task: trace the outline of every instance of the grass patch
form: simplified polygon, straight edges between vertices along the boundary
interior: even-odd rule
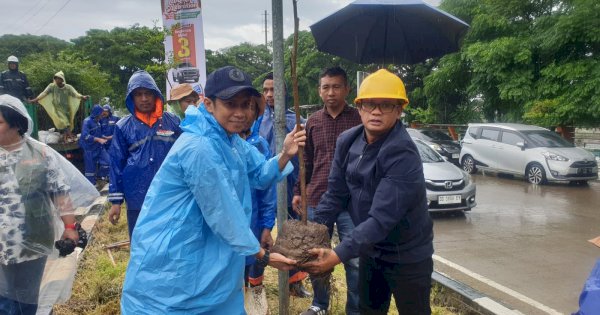
[[[85,250],[84,256],[80,262],[74,284],[71,298],[66,304],[54,306],[54,314],[59,315],[89,315],[120,314],[120,305],[121,293],[129,256],[128,248],[112,251],[116,266],[113,265],[103,246],[128,239],[126,216],[124,208],[120,220],[115,227],[106,219],[106,211],[101,214],[92,233],[92,239]],[[342,264],[335,267],[332,277],[332,285],[330,303],[330,315],[345,315],[346,289],[345,272]],[[278,285],[277,280],[278,274],[276,269],[268,267],[265,272],[265,284],[270,314],[278,314]],[[307,309],[312,302],[312,298],[303,299],[294,297],[290,297],[289,313],[295,315]],[[451,309],[432,305],[432,313],[436,315],[444,315],[461,314]],[[439,301],[439,290],[434,287],[432,291],[432,301]],[[398,314],[393,299],[389,314]],[[305,285],[312,291],[310,287],[310,281],[306,280]]]
[[[126,216],[123,210],[119,224],[114,226],[106,219],[106,211],[101,214],[92,232],[92,239],[85,250],[83,258],[79,263],[71,298],[66,304],[54,306],[54,314],[59,315],[88,314],[119,314],[121,293],[129,255],[128,249],[112,251],[116,266],[112,264],[103,246],[128,239]]]
[[[347,288],[345,278],[345,271],[343,265],[339,264],[335,268],[331,278],[332,285],[331,292],[329,315],[345,315],[346,295]],[[265,278],[264,283],[266,288],[270,314],[278,314],[279,309],[278,290],[278,274],[276,269],[272,268],[266,268],[265,273]],[[432,306],[432,315],[452,315],[461,314],[454,309],[435,305],[433,303],[440,300],[438,296],[440,291],[437,287],[433,287],[431,296]],[[290,301],[289,314],[296,315],[308,309],[312,302],[312,298],[299,298],[291,296]],[[399,315],[393,299],[388,314],[395,315]],[[310,280],[305,280],[305,286],[312,292]]]

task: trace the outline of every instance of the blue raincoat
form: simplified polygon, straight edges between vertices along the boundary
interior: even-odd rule
[[[84,158],[85,176],[92,184],[96,183],[97,170],[99,174],[107,174],[109,165],[109,157],[104,146],[93,139],[98,138],[102,138],[102,132],[101,123],[96,119],[101,115],[103,111],[102,107],[98,105],[94,105],[91,111],[90,116],[84,119],[82,126],[82,131],[79,140],[79,145],[84,151]]]
[[[266,228],[272,230],[275,223],[275,219],[277,208],[277,201],[276,186],[273,185],[264,190],[252,189],[252,205],[251,228],[254,234],[259,241],[262,235],[262,231]],[[254,146],[268,160],[271,156],[269,146],[265,139],[259,135],[258,128],[255,128],[250,136],[245,140]],[[246,265],[254,264],[256,260],[254,256],[252,255],[246,257]]]
[[[259,133],[269,144],[269,148],[272,154],[277,153],[276,142],[276,138],[274,124],[274,110],[270,106],[266,106],[265,111],[262,117],[262,121],[260,125]],[[299,162],[296,155],[291,161],[294,167],[294,171],[291,175],[287,177],[287,191],[288,207],[290,210],[294,193],[294,188],[299,176]],[[295,113],[289,110],[286,110],[286,132],[289,133],[294,129],[296,122],[296,118]],[[304,124],[306,120],[302,118],[301,121]],[[291,211],[291,215],[295,215],[295,212]]]
[[[250,228],[250,219],[252,212],[251,187],[264,189],[274,184],[292,171],[290,162],[281,173],[278,167],[278,156],[267,161],[261,153],[237,135],[229,136],[212,115],[203,108],[189,106],[186,112],[182,127],[184,132],[174,145],[152,183],[147,195],[132,239],[130,259],[126,274],[121,303],[122,314],[245,314],[243,295],[243,276],[245,257],[259,252],[259,243]]]
[[[164,99],[154,80],[146,71],[136,71],[129,80],[126,101],[126,106],[131,114],[119,120],[114,130],[112,142],[109,152],[110,156],[110,170],[109,201],[113,204],[121,204],[125,198],[128,211],[137,211],[141,209],[144,198],[152,180],[175,141],[181,133],[179,126],[180,120],[173,114],[163,111],[161,118],[151,127],[144,123],[135,116],[135,109],[132,92],[137,88],[143,87],[152,90],[164,105]]]
[[[105,117],[100,120],[102,131],[102,136],[104,137],[108,137],[113,135],[114,134],[114,130],[118,121],[120,118],[112,114],[112,109],[110,105],[106,103],[103,107],[103,110],[109,112],[109,116]],[[109,140],[105,145],[106,149],[110,148],[111,140]]]

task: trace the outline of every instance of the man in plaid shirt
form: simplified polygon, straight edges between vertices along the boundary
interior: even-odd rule
[[[358,110],[346,103],[346,98],[350,91],[346,72],[338,66],[325,69],[320,73],[319,91],[324,107],[310,116],[306,123],[307,140],[304,152],[304,156],[308,202],[308,219],[313,221],[314,211],[321,197],[327,191],[328,178],[338,136],[344,131],[362,123]],[[345,264],[347,287],[347,295],[346,314],[359,314],[358,304],[359,300],[358,293],[358,258],[354,258]],[[329,278],[319,278],[315,279],[311,278],[314,294],[312,306],[300,315],[319,315],[326,314],[329,306]],[[341,240],[350,234],[355,227],[347,211],[341,212],[336,221],[338,233]],[[295,188],[293,201],[294,209],[298,211],[300,204],[300,196],[299,183]]]

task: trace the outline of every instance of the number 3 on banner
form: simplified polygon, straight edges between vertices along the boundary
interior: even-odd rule
[[[189,57],[190,56],[190,52],[189,43],[188,39],[183,37],[178,39],[180,46],[181,44],[180,49],[178,52],[178,57],[183,58]]]

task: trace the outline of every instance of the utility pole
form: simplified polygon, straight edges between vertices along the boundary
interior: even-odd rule
[[[265,43],[265,47],[268,47],[268,28],[267,24],[268,18],[267,10],[265,10],[263,16],[264,14],[264,25]]]
[[[284,74],[283,21],[283,5],[282,0],[272,0],[273,60],[274,94],[275,110],[274,125],[276,137],[276,146],[279,153],[282,149],[284,140],[286,133],[286,120]],[[277,224],[279,232],[287,218],[288,213],[287,206],[287,181],[284,180],[278,183],[277,190]],[[288,271],[279,271],[278,283],[279,293],[279,315],[289,315],[289,288],[288,283],[289,275]]]

